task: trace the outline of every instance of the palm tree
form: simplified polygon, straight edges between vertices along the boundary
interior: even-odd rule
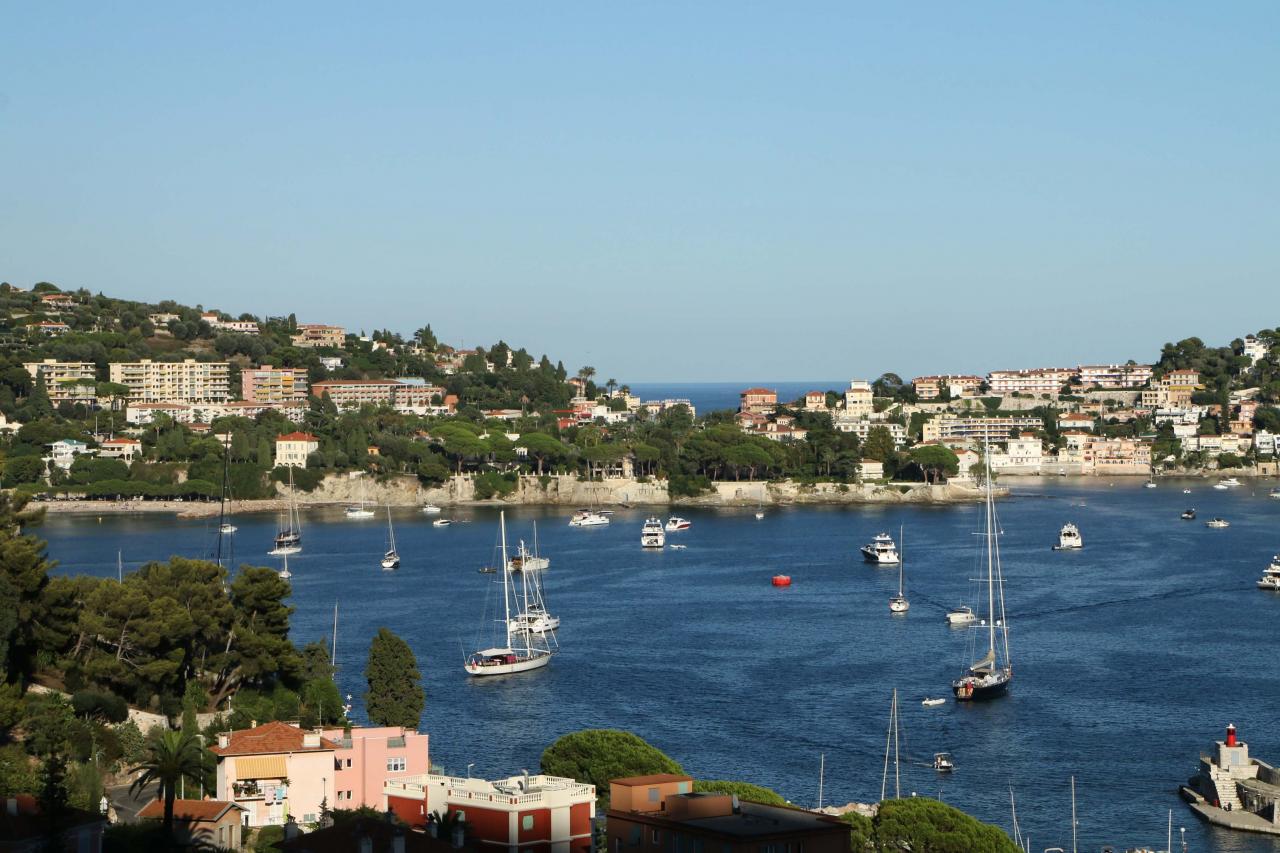
[[[615,378],[609,378],[606,383],[607,390],[612,398],[614,390],[618,384]]]
[[[167,730],[149,744],[146,760],[130,772],[141,772],[130,787],[131,794],[157,781],[164,801],[163,832],[166,838],[172,838],[174,804],[178,782],[185,776],[202,776],[202,749],[194,733],[186,730]]]

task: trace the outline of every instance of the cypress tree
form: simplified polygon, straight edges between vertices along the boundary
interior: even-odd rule
[[[374,724],[382,726],[401,726],[412,729],[418,728],[425,701],[424,692],[420,685],[421,677],[412,651],[406,642],[383,626],[372,641],[365,673],[369,688],[364,697],[368,717]]]

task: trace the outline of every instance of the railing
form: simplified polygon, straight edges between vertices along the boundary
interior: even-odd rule
[[[404,736],[399,736],[395,737],[388,738],[388,748],[404,748],[406,745],[406,740]]]

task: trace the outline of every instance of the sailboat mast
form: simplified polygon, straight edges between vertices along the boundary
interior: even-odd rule
[[[881,802],[883,802],[887,793],[887,788],[888,768],[890,749],[892,743],[896,705],[896,687],[893,696],[893,702],[891,705],[891,716],[886,738],[886,744],[882,783]]]
[[[825,753],[820,753],[820,770],[818,796],[818,809],[821,810],[823,806],[823,794],[825,767]]]
[[[122,551],[118,549],[118,582],[121,583],[123,582],[123,578]]]
[[[508,648],[511,644],[511,628],[510,605],[510,574],[508,562],[507,546],[505,532],[505,512],[500,512],[501,563],[501,570],[504,586],[504,622]]]
[[[902,598],[904,594],[903,583],[903,577],[905,557],[905,549],[904,545],[905,541],[904,531],[904,527],[900,525],[899,548],[899,590],[898,595]]]
[[[1076,806],[1075,791],[1074,776],[1071,776],[1072,820],[1072,853],[1078,853],[1077,848],[1077,827]]]
[[[333,629],[331,649],[331,666],[336,668],[336,643],[338,627],[338,602],[335,600]]]
[[[995,530],[993,520],[994,515],[991,482],[991,472],[989,456],[989,443],[984,441],[984,451],[986,490],[986,525],[988,576],[988,590],[989,654],[994,656],[996,635],[995,626],[994,577],[994,540]]]

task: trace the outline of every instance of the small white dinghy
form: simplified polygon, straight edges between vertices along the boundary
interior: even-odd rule
[[[932,707],[942,705],[946,703],[945,698],[926,698],[922,700],[921,704],[926,707]]]

